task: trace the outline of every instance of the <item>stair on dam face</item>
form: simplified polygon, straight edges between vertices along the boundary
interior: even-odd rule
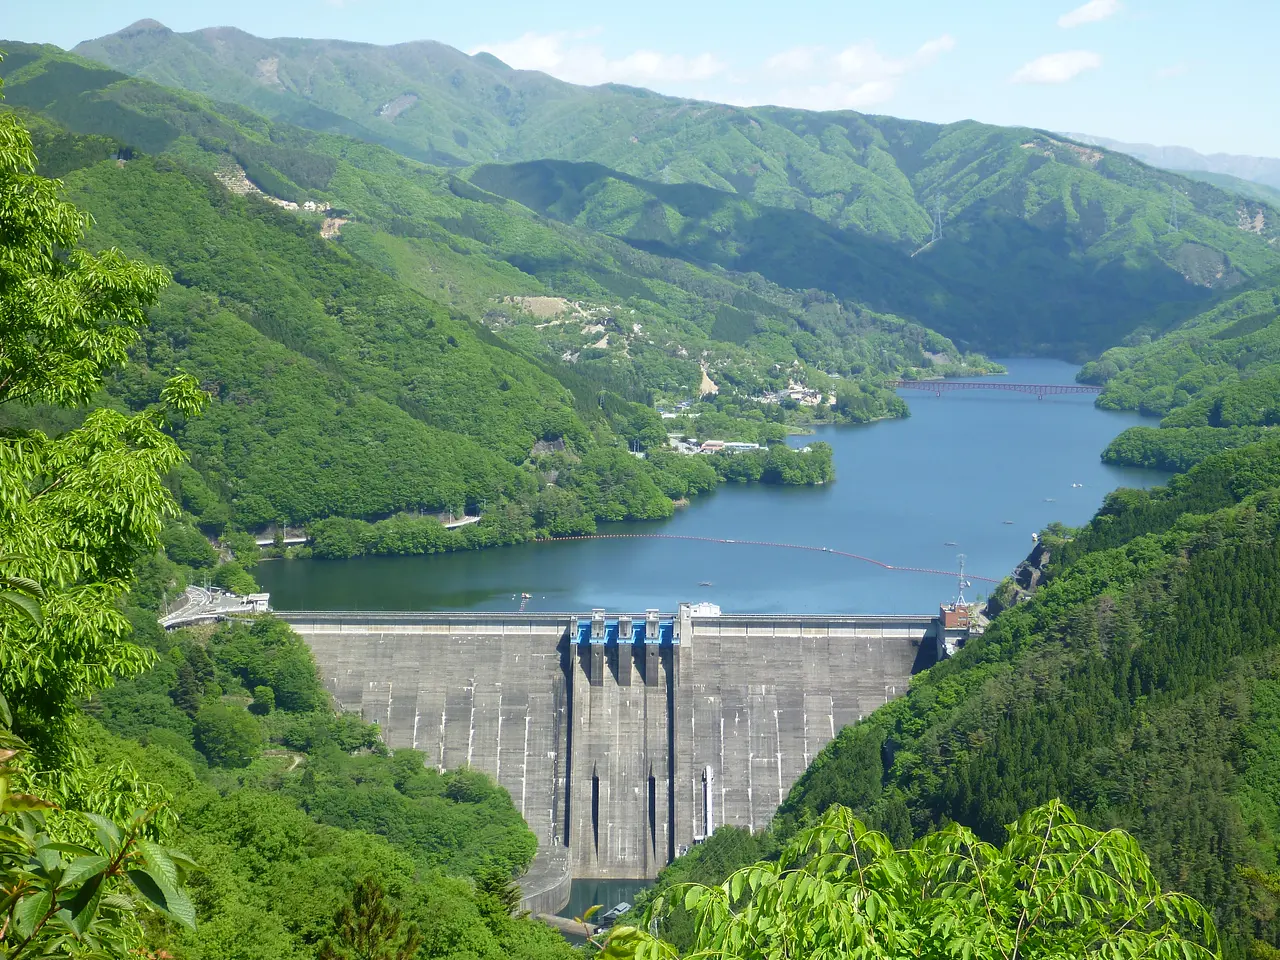
[[[675,615],[489,614],[281,613],[312,648],[325,682],[341,706],[379,724],[389,747],[415,747],[440,769],[469,766],[493,775],[507,790],[538,839],[539,854],[528,884],[544,891],[538,910],[567,892],[568,876],[610,878],[653,877],[674,856],[723,823],[762,829],[810,761],[840,730],[904,691],[912,673],[934,662],[941,641],[937,617],[782,617],[697,615],[687,606]]]

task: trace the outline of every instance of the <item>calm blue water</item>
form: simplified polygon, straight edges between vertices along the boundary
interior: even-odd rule
[[[604,525],[600,532],[655,533],[826,546],[899,565],[955,570],[957,553],[965,553],[969,574],[1000,579],[1029,552],[1032,533],[1055,519],[1074,526],[1088,520],[1109,490],[1121,485],[1148,486],[1164,481],[1165,474],[1104,466],[1098,456],[1110,440],[1140,417],[1094,409],[1091,395],[1045,398],[995,391],[964,391],[941,396],[907,390],[912,418],[863,426],[822,428],[814,437],[796,438],[796,445],[822,439],[833,446],[837,481],[821,488],[725,486],[666,521]],[[275,609],[515,610],[520,592],[533,593],[528,610],[671,609],[680,601],[709,600],[728,612],[915,613],[929,611],[955,595],[954,578],[886,570],[829,554],[734,544],[660,540],[605,540],[534,544],[431,557],[381,557],[344,561],[283,561],[262,564],[256,572]],[[1005,360],[1011,382],[1072,383],[1076,367],[1055,360]],[[991,588],[976,578],[969,599]]]

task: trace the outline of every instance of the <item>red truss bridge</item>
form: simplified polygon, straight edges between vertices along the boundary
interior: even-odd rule
[[[968,390],[995,390],[1031,394],[1042,400],[1045,396],[1080,394],[1100,394],[1103,388],[1097,385],[1081,384],[1057,384],[1011,383],[998,380],[968,381],[934,380],[891,380],[886,384],[891,387],[901,389],[912,389],[933,392],[939,397],[944,392]]]

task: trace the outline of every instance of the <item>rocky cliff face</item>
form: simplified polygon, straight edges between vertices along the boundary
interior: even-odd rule
[[[1033,593],[1043,580],[1051,557],[1051,549],[1043,542],[1039,542],[1022,562],[1016,566],[1010,579],[1003,582],[992,595],[981,612],[988,619],[1028,597]]]

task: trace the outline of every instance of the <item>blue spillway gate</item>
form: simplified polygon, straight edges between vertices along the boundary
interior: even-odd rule
[[[657,637],[649,637],[645,617],[638,616],[633,619],[632,628],[632,639],[624,642],[633,643],[657,644],[667,646],[678,645],[674,620],[670,618],[659,620]],[[604,634],[602,638],[592,636],[592,619],[580,619],[577,624],[576,642],[580,644],[615,645],[619,644],[620,618],[605,618],[604,625]]]

